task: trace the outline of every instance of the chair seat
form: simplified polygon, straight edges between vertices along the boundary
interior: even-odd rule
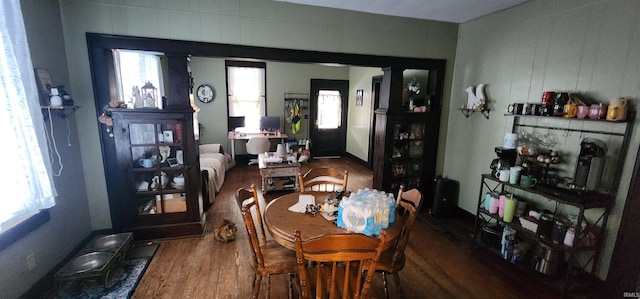
[[[262,275],[266,275],[286,273],[293,273],[297,272],[298,266],[296,260],[295,252],[286,248],[274,241],[268,241],[264,244],[261,244],[260,248],[264,259],[264,267],[260,270],[252,260],[251,266]]]

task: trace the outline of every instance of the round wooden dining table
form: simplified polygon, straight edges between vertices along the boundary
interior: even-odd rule
[[[304,194],[308,194],[313,195],[317,204],[323,203],[334,192],[302,192],[287,194],[272,200],[267,206],[264,212],[264,221],[267,228],[274,240],[283,246],[291,250],[295,250],[294,230],[300,230],[302,240],[306,240],[323,235],[351,233],[347,230],[339,227],[334,223],[326,219],[318,213],[314,216],[309,214],[289,211],[288,208],[298,202],[299,195]],[[396,221],[390,224],[386,230],[387,234],[384,249],[388,248],[399,235],[402,228],[402,220],[396,217]]]

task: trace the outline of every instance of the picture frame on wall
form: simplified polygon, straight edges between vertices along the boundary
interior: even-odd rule
[[[358,89],[356,92],[356,106],[362,106],[363,104],[363,89]]]

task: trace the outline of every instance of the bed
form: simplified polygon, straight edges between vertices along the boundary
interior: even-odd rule
[[[203,197],[208,201],[208,205],[213,204],[216,195],[221,189],[225,179],[225,172],[236,164],[229,154],[225,153],[221,144],[203,144],[199,146],[200,164],[202,179],[202,191]]]

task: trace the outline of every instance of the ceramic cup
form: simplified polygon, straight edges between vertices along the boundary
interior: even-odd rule
[[[522,175],[520,178],[520,186],[521,186],[525,188],[529,188],[535,186],[537,182],[537,180],[533,177],[529,175]]]
[[[510,170],[506,169],[505,169],[498,171],[498,179],[503,182],[508,182],[510,177]]]
[[[138,161],[141,166],[145,168],[149,168],[154,166],[154,159],[152,158],[147,158],[145,159],[139,159]]]
[[[565,119],[566,118],[573,118],[577,116],[577,112],[578,112],[576,104],[565,104],[563,110]]]
[[[518,184],[519,180],[520,173],[522,169],[522,167],[518,166],[512,166],[514,167],[510,167],[509,174],[509,183],[512,184]]]
[[[605,110],[604,106],[600,105],[591,105],[589,110],[588,117],[591,119],[601,119],[604,115]]]
[[[589,106],[583,105],[579,105],[577,108],[577,118],[582,119],[583,119],[588,115],[590,108]]]
[[[541,101],[542,105],[547,105],[552,104],[555,98],[556,94],[555,92],[550,91],[547,91],[543,92]]]

